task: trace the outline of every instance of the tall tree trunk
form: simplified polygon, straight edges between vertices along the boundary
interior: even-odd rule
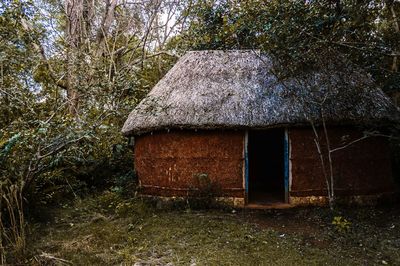
[[[393,29],[397,36],[400,36],[400,32],[399,19],[396,12],[395,7],[395,1],[391,0],[390,0],[386,2],[388,8],[390,12],[390,14],[393,20]],[[397,74],[398,70],[398,56],[399,50],[396,46],[393,50],[393,57],[390,69],[394,73],[392,74]],[[399,91],[395,91],[391,96],[396,105],[400,105],[400,93]]]
[[[400,31],[400,28],[398,18],[394,7],[394,3],[393,0],[389,6],[389,8],[393,19],[393,23],[394,29],[396,34],[399,35]],[[394,58],[393,56],[392,66],[391,68],[393,72],[398,72],[398,59],[397,52],[398,54],[398,49],[395,49],[394,54],[395,52]]]
[[[113,21],[114,21],[114,17],[115,9],[118,3],[118,0],[106,0],[106,3],[104,15],[100,26],[98,29],[96,38],[98,43],[101,43],[103,39],[107,38],[109,31]]]
[[[65,0],[65,7],[66,20],[65,37],[67,49],[66,56],[67,63],[66,61],[67,68],[66,71],[66,86],[68,106],[68,110],[70,114],[74,116],[78,116],[79,108],[79,81],[78,77],[79,71],[79,54],[81,46],[84,28],[84,0]]]

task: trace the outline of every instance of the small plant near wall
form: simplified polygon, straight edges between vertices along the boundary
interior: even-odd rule
[[[193,174],[193,176],[197,184],[201,187],[206,187],[210,185],[211,181],[208,173],[195,173],[197,174]]]
[[[351,222],[348,221],[348,220],[341,216],[335,216],[333,219],[332,224],[335,226],[336,230],[340,232],[340,233],[344,233],[349,231],[351,226]]]
[[[215,198],[222,193],[220,193],[221,189],[219,185],[211,180],[208,173],[197,173],[193,174],[194,185],[189,191],[187,198],[187,203],[190,208],[196,208],[194,209],[200,208],[200,209],[213,207],[216,203]]]

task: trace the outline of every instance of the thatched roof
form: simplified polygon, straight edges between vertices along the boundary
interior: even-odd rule
[[[347,69],[342,73],[334,67],[327,66],[324,72],[316,72],[298,77],[280,81],[274,73],[274,65],[270,57],[255,51],[246,50],[242,51],[235,51],[195,51],[189,52],[179,59],[177,63],[138,105],[130,114],[123,127],[122,132],[126,135],[132,135],[163,129],[183,128],[198,129],[229,128],[263,128],[297,124],[309,124],[310,120],[317,123],[321,121],[322,115],[328,123],[353,123],[357,124],[372,123],[379,121],[390,121],[398,111],[380,89],[372,87],[372,83],[370,78],[356,69]]]

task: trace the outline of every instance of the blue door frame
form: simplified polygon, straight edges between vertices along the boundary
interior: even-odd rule
[[[285,199],[285,203],[289,203],[289,177],[290,173],[289,168],[290,168],[289,153],[289,138],[288,129],[284,129],[284,141],[283,145],[284,151],[284,181]],[[248,148],[248,131],[247,129],[245,133],[244,144],[244,161],[245,167],[244,171],[245,195],[245,201],[246,205],[248,203],[249,187],[249,169]]]
[[[244,144],[244,162],[245,166],[244,170],[245,188],[245,204],[249,203],[248,202],[249,188],[249,171],[248,152],[248,131],[247,129],[245,133]]]
[[[289,203],[289,173],[290,175],[289,169],[290,165],[289,156],[289,138],[288,129],[285,129],[284,134],[284,179],[285,199],[285,203]]]

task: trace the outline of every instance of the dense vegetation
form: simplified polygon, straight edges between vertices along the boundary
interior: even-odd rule
[[[338,58],[345,58],[371,75],[375,83],[397,101],[400,90],[399,60],[400,34],[399,25],[400,3],[394,0],[378,1],[358,1],[354,0],[266,1],[257,0],[241,1],[205,1],[146,0],[133,2],[122,0],[92,1],[82,0],[2,0],[0,4],[0,263],[24,260],[27,221],[35,215],[35,207],[60,203],[64,197],[78,197],[89,191],[112,186],[114,190],[120,190],[124,183],[134,180],[130,151],[127,140],[120,134],[120,129],[129,112],[185,51],[195,49],[260,49],[273,55],[284,63],[280,75],[293,75],[316,68],[321,68]]]

